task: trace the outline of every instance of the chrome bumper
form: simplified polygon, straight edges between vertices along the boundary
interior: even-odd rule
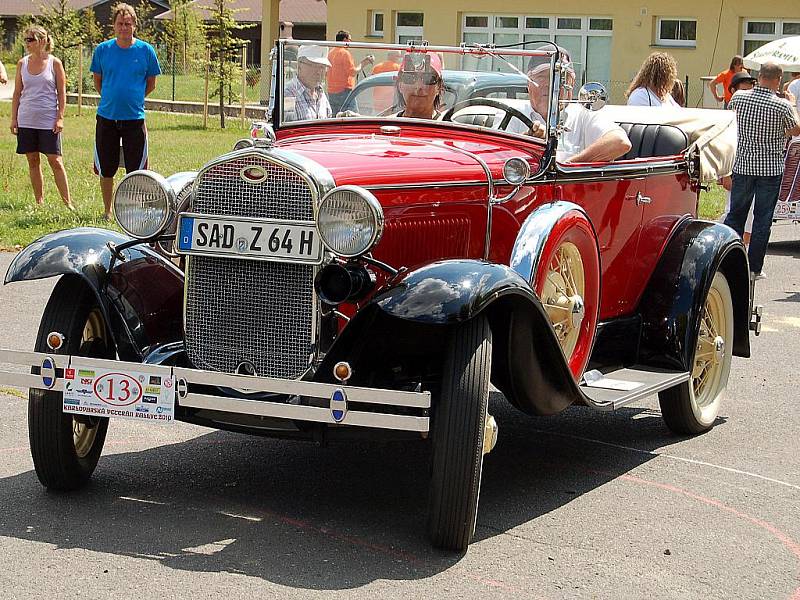
[[[81,366],[86,366],[124,371],[128,369],[136,372],[175,378],[175,407],[213,410],[224,412],[351,426],[410,431],[424,433],[429,432],[429,418],[427,414],[431,404],[431,392],[409,392],[302,381],[238,375],[176,367],[81,357],[77,357]],[[73,360],[72,356],[0,349],[0,385],[59,391],[63,391],[63,370],[69,368]],[[189,393],[189,384],[198,384],[286,395],[316,398],[331,401],[337,390],[343,390],[348,402],[362,403],[392,408],[412,408],[427,416],[418,416],[377,412],[347,410],[341,419],[335,419],[332,409],[259,400],[249,400],[216,395]],[[47,357],[54,361],[56,372],[55,380],[46,385],[42,375],[29,374],[32,368],[40,368]],[[27,372],[7,370],[8,365],[25,368]]]

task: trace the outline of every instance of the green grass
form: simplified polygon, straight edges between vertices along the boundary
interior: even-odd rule
[[[73,202],[76,206],[76,213],[69,212],[63,205],[54,183],[52,173],[44,158],[42,166],[45,191],[45,202],[43,206],[35,206],[26,158],[16,154],[16,138],[9,132],[10,102],[0,102],[0,224],[0,249],[23,247],[46,233],[78,226],[110,226],[102,221],[103,207],[98,178],[93,171],[93,159],[95,115],[91,108],[84,108],[81,116],[77,116],[75,106],[68,106],[63,137],[63,149]],[[226,130],[220,130],[218,117],[209,116],[209,129],[202,129],[202,116],[156,113],[147,114],[150,151],[149,168],[166,176],[179,171],[196,170],[213,157],[231,150],[235,141],[246,136],[249,123],[243,128],[239,119],[226,119]],[[117,175],[117,182],[125,173],[121,169]]]
[[[98,177],[93,173],[94,111],[90,108],[84,108],[81,116],[77,116],[75,106],[68,107],[63,139],[64,155],[73,201],[77,207],[75,213],[69,212],[63,205],[56,189],[50,169],[44,160],[42,166],[45,189],[45,202],[43,206],[35,206],[25,157],[16,154],[16,138],[10,134],[7,125],[10,119],[10,102],[0,102],[0,190],[0,249],[22,248],[46,233],[79,226],[113,227],[102,221],[103,209]],[[218,117],[209,117],[209,129],[203,130],[201,116],[156,113],[150,112],[147,117],[150,145],[150,168],[166,176],[179,171],[197,170],[210,159],[231,150],[234,142],[245,135],[246,129],[238,119],[227,119],[227,129],[220,130]],[[725,203],[725,192],[720,186],[712,185],[710,190],[701,194],[700,217],[714,219],[722,213]],[[117,176],[117,182],[124,174],[121,169]]]

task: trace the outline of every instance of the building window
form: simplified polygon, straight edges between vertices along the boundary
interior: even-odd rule
[[[423,31],[424,17],[423,13],[405,12],[398,12],[396,15],[396,43],[402,44],[406,44],[411,41],[423,41]]]
[[[582,17],[566,16],[465,14],[462,23],[462,41],[467,44],[489,44],[504,45],[531,42],[526,47],[531,50],[539,46],[536,42],[552,41],[564,47],[570,52],[579,85],[587,81],[600,81],[607,84],[610,78],[611,45],[613,29],[613,19],[603,16]],[[464,57],[462,68],[472,70],[487,70],[512,71],[506,63],[481,57]],[[525,66],[521,57],[514,65],[521,70]]]
[[[771,41],[792,35],[800,35],[800,21],[794,21],[778,19],[745,19],[743,26],[743,34],[742,51],[743,55],[749,54],[761,46]]]
[[[376,37],[384,37],[384,13],[380,11],[370,11],[370,35]]]
[[[696,36],[697,20],[691,19],[659,18],[657,24],[657,32],[656,45],[669,46],[677,46],[696,47]]]

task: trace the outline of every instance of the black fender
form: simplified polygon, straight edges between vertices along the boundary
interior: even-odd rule
[[[112,263],[112,254],[107,244],[121,245],[134,239],[110,230],[95,228],[77,228],[48,234],[30,244],[15,257],[6,274],[4,283],[47,278],[61,275],[79,277],[95,294],[121,359],[139,362],[153,348],[165,343],[182,340],[183,273],[170,261],[143,243],[121,251],[125,261],[116,260]]]
[[[330,381],[332,369],[336,362],[346,359],[354,368],[353,384],[394,387],[400,382],[392,380],[393,374],[402,373],[405,378],[437,382],[441,377],[442,359],[450,328],[484,313],[488,315],[493,334],[493,356],[492,381],[517,408],[530,414],[555,414],[582,398],[568,367],[544,309],[527,281],[510,267],[478,260],[456,259],[433,262],[395,276],[359,310],[330,349],[317,373],[318,379]],[[377,379],[358,379],[358,373],[381,373]]]
[[[750,293],[749,269],[746,250],[741,240],[734,230],[720,223],[691,219],[687,219],[676,228],[642,296],[638,310],[642,317],[642,333],[639,354],[639,362],[648,366],[691,371],[699,329],[701,312],[715,273],[720,270],[727,278],[732,294],[734,322],[733,356],[750,357],[749,329]]]

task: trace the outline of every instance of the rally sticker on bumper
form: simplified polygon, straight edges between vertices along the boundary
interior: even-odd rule
[[[64,373],[63,412],[91,416],[116,417],[159,422],[172,422],[174,418],[175,384],[174,377],[93,367],[83,367],[73,363]]]

